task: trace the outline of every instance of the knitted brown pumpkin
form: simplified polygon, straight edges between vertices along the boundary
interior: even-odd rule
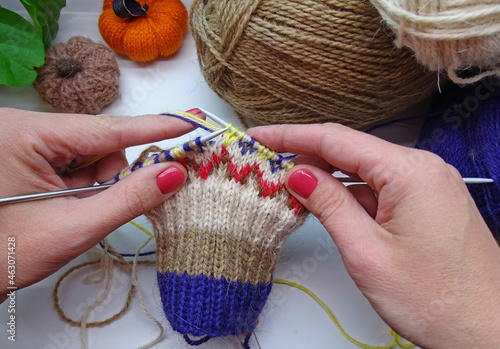
[[[128,55],[132,59],[138,61],[150,61],[160,56],[167,56],[177,51],[180,47],[188,26],[188,14],[186,8],[180,0],[148,0],[146,5],[145,0],[133,1],[126,5],[136,5],[139,10],[139,14],[130,14],[121,19],[116,11],[116,2],[112,0],[104,0],[103,11],[99,19],[99,27],[102,37],[111,48],[119,53]]]
[[[44,103],[58,111],[72,113],[97,114],[106,106],[112,102],[119,94],[119,71],[114,52],[104,45],[96,43],[89,39],[80,36],[71,38],[67,43],[61,43],[57,44],[47,51],[44,65],[37,70],[37,78],[33,85],[38,92]]]

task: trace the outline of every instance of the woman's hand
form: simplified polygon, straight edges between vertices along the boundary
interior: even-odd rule
[[[194,129],[191,125],[180,120],[160,115],[150,115],[134,117],[100,116],[42,113],[0,108],[0,197],[5,197],[93,185],[96,181],[101,183],[113,178],[115,174],[128,165],[123,150],[127,147],[179,136]],[[63,197],[0,206],[0,240],[4,246],[0,253],[0,281],[2,301],[7,289],[7,237],[15,237],[15,257],[16,265],[15,284],[19,289],[41,280],[96,244],[112,231],[167,199],[184,183],[186,176],[185,168],[174,162],[149,166],[135,172],[106,190],[85,198]],[[67,167],[89,159],[95,154],[108,154],[93,165],[67,174],[62,174]]]
[[[327,124],[323,125],[289,125],[258,127],[248,131],[252,136],[277,151],[297,153],[308,156],[287,175],[286,186],[321,222],[331,235],[339,249],[348,272],[381,317],[398,333],[414,343],[426,348],[500,348],[500,250],[479,213],[458,171],[431,153],[394,145],[377,138],[339,125]],[[336,169],[358,176],[369,184],[346,187],[330,174]]]

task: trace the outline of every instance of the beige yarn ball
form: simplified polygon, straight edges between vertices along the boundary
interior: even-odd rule
[[[406,46],[414,51],[417,59],[432,70],[436,71],[443,70],[447,71],[451,80],[457,83],[463,84],[476,82],[482,78],[492,75],[500,75],[500,0],[465,0],[461,1],[451,0],[369,0],[377,8],[385,22],[389,25],[397,36],[396,43],[398,47]]]
[[[409,49],[397,49],[393,43],[394,37],[389,28],[385,28],[377,11],[367,0],[240,0],[196,0],[192,3],[190,20],[202,73],[209,86],[223,99],[231,105],[238,115],[258,120],[266,124],[275,123],[313,123],[331,121],[362,129],[390,118],[428,97],[437,90],[438,75],[419,65]]]
[[[61,112],[91,114],[97,114],[119,96],[119,77],[120,73],[114,52],[105,45],[96,43],[90,39],[79,36],[71,38],[67,43],[59,43],[55,45],[46,52],[45,64],[37,70],[38,75],[34,85],[44,103]]]

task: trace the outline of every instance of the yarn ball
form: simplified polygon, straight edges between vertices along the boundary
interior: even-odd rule
[[[446,70],[451,80],[461,84],[477,82],[482,78],[489,75],[500,74],[500,5],[498,1],[412,0],[407,1],[399,0],[369,0],[378,9],[383,19],[392,29],[396,35],[396,43],[398,47],[406,46],[413,50],[417,59],[433,71]]]
[[[77,36],[72,38],[66,43],[59,43],[55,45],[46,52],[45,63],[42,67],[37,69],[37,78],[33,84],[44,103],[60,112],[90,114],[97,114],[119,96],[119,77],[120,73],[114,52],[104,45],[96,43],[85,37]]]
[[[147,15],[133,16],[122,18],[118,17],[113,8],[113,0],[105,0],[103,6],[103,11],[100,16],[98,24],[101,35],[106,42],[112,49],[121,54],[125,54],[134,60],[144,62],[153,60],[160,56],[167,56],[172,54],[178,50],[181,45],[188,26],[188,14],[186,8],[180,0],[143,0],[139,1],[140,5],[147,9]]]
[[[426,72],[425,68],[419,65],[408,48],[398,49],[393,43],[394,38],[389,28],[385,28],[377,11],[369,2],[361,0],[321,0],[317,1],[289,0],[253,0],[241,1],[219,0],[194,0],[191,9],[191,27],[195,41],[201,70],[209,86],[223,99],[231,105],[238,115],[258,120],[266,124],[285,123],[313,123],[330,121],[361,129],[393,116],[430,96],[437,88],[437,74]]]
[[[258,317],[265,304],[272,287],[272,275],[283,241],[306,220],[308,212],[284,187],[284,178],[291,164],[285,159],[261,145],[248,135],[230,132],[206,144],[199,142],[183,146],[184,156],[178,160],[187,168],[188,179],[185,185],[172,197],[146,214],[155,231],[157,248],[158,286],[165,314],[173,329],[181,333],[189,344],[196,345],[215,337],[245,334],[247,343],[257,324]],[[169,151],[165,150],[157,156],[170,158]]]
[[[492,77],[466,89],[450,89],[447,94],[451,98],[446,99],[449,104],[439,116],[426,120],[421,131],[416,147],[430,151],[440,156],[448,163],[456,167],[463,177],[471,177],[492,178],[495,183],[487,184],[468,184],[468,189],[487,224],[495,237],[500,241],[500,144],[499,140],[500,130],[500,79]]]

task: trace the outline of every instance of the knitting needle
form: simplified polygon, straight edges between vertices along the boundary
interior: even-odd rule
[[[476,178],[464,177],[462,178],[465,184],[479,184],[494,183],[494,180],[490,178]],[[336,179],[343,183],[356,184],[366,184],[366,182],[360,180],[355,178],[347,177],[338,177],[334,176]]]
[[[55,191],[38,193],[9,197],[4,198],[0,198],[0,205],[22,202],[32,201],[51,198],[65,196],[74,196],[79,195],[85,193],[103,190],[111,187],[114,183],[114,179],[99,185]],[[222,128],[200,138],[200,142],[204,143],[220,135],[228,130],[227,128]]]
[[[58,191],[46,192],[16,196],[12,197],[0,198],[0,205],[2,205],[19,202],[32,201],[57,197],[64,196],[74,196],[79,195],[85,193],[107,189],[113,185],[111,184],[104,184],[95,186],[85,187],[63,190]]]
[[[61,173],[57,173],[60,174],[65,174],[73,172],[89,166],[98,161],[107,155],[108,154],[97,154],[91,158],[83,161],[83,162],[76,164],[70,164],[67,169],[66,169]],[[227,123],[224,123],[223,127],[227,127]],[[214,115],[208,112],[206,112],[212,115]]]
[[[208,111],[207,111],[200,107],[197,107],[197,109],[198,109],[206,115],[206,116],[215,121],[220,125],[224,127],[227,127],[228,125],[229,124],[216,115]]]
[[[493,179],[489,178],[474,178],[464,177],[463,179],[464,183],[469,184],[473,184],[494,183]],[[211,119],[224,126],[224,128],[229,124],[216,115],[200,107],[197,107],[198,109]],[[357,179],[348,177],[334,177],[341,182],[345,183],[356,184],[366,184],[366,182],[361,181]]]
[[[63,190],[50,192],[46,192],[33,194],[28,194],[19,196],[0,198],[0,205],[26,201],[31,201],[51,198],[63,196],[74,196],[90,192],[103,190],[109,188],[114,184],[103,184],[100,185]],[[464,183],[471,184],[475,184],[494,183],[493,179],[489,178],[468,178],[463,178]],[[366,182],[361,181],[357,179],[348,177],[334,177],[339,181],[344,183],[355,184],[366,184]]]

